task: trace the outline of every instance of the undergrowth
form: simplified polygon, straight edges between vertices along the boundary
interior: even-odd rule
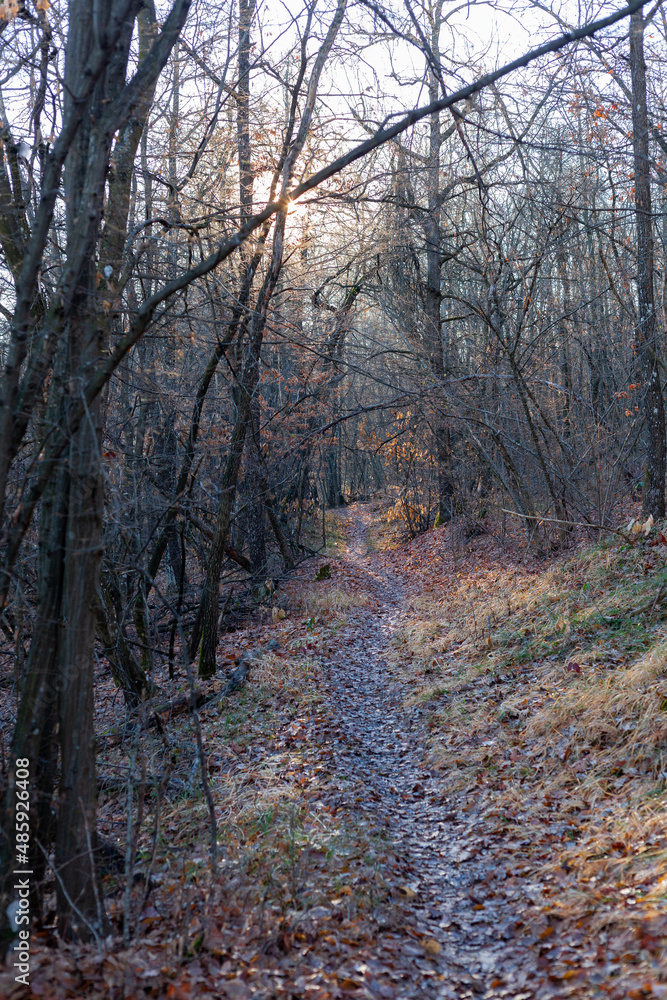
[[[507,835],[522,836],[521,861],[534,876],[553,881],[559,888],[548,909],[561,918],[592,914],[599,927],[623,918],[623,926],[648,915],[667,909],[667,547],[658,528],[632,545],[615,537],[581,549],[544,567],[508,560],[487,541],[483,556],[471,555],[452,578],[432,572],[422,588],[413,588],[408,623],[393,638],[391,660],[411,682],[410,704],[427,712],[430,760],[453,793],[462,791],[484,803],[487,815],[498,817]]]

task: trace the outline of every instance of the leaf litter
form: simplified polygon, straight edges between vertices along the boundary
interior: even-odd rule
[[[216,694],[244,655],[252,654],[249,683],[227,700],[207,703],[199,710],[208,775],[215,803],[220,857],[217,875],[210,868],[206,806],[199,788],[192,725],[188,716],[167,717],[134,740],[122,730],[122,706],[101,677],[98,722],[101,773],[100,830],[110,843],[124,844],[128,773],[136,784],[135,865],[129,896],[130,940],[127,944],[128,894],[119,868],[105,875],[112,935],[96,947],[62,943],[55,937],[48,912],[33,939],[31,988],[26,990],[5,973],[0,991],[18,997],[179,997],[450,998],[667,997],[667,854],[665,785],[667,640],[659,594],[667,549],[649,529],[636,545],[600,545],[546,564],[530,560],[487,534],[463,546],[452,524],[400,546],[386,544],[377,526],[384,510],[377,504],[353,506],[337,515],[337,545],[326,556],[326,574],[308,563],[280,593],[270,612],[220,644],[221,675],[205,691]]]

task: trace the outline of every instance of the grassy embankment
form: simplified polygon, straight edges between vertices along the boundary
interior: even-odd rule
[[[411,685],[410,703],[422,705],[428,716],[429,757],[453,795],[462,794],[468,805],[520,847],[509,860],[527,875],[553,884],[553,895],[545,910],[552,918],[577,920],[596,928],[634,929],[636,951],[643,939],[637,928],[667,913],[667,546],[663,526],[625,541],[616,534],[546,564],[526,564],[508,556],[492,538],[473,539],[468,545],[447,546],[448,528],[438,529],[404,547],[402,558],[412,576],[410,611],[406,626],[393,638],[391,664]]]

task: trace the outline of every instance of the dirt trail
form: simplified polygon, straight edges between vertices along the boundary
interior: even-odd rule
[[[284,616],[259,615],[221,648],[222,676],[213,682],[220,691],[240,653],[253,649],[251,680],[239,698],[199,714],[219,816],[220,868],[214,880],[206,867],[210,832],[198,792],[160,802],[161,840],[146,897],[144,879],[136,883],[135,936],[126,948],[119,936],[108,940],[101,955],[95,945],[58,942],[49,926],[32,934],[31,987],[16,986],[13,968],[0,971],[0,996],[55,1000],[202,996],[223,1000],[568,1000],[667,998],[665,978],[664,831],[661,800],[652,798],[642,816],[627,797],[630,832],[618,802],[627,795],[625,778],[598,768],[609,794],[587,794],[582,765],[596,763],[590,745],[566,763],[574,740],[557,745],[545,779],[535,763],[540,737],[526,739],[519,725],[501,730],[499,691],[449,639],[461,611],[478,599],[472,555],[450,588],[452,560],[442,551],[444,533],[383,553],[368,551],[380,505],[353,505],[337,513],[348,540],[343,549],[329,550],[331,577],[305,562],[280,593]],[[552,684],[538,653],[530,666],[503,667],[501,699],[541,705],[577,690],[578,674]],[[179,754],[183,787],[194,787],[191,719],[180,714],[165,722],[166,737],[147,730],[142,752],[157,774],[167,737]],[[127,794],[124,789],[101,804],[101,831],[123,843]],[[111,925],[120,930],[126,909],[120,881],[111,873],[107,883]],[[104,769],[128,769],[127,749],[112,743],[101,754]],[[647,601],[645,550],[637,556],[635,569]],[[460,593],[443,625],[442,595]],[[577,569],[577,591],[598,571],[594,563],[586,576]],[[105,710],[98,732],[108,732],[114,709]],[[142,842],[144,855],[151,854],[151,819]],[[520,586],[527,591],[534,576],[524,573]],[[415,686],[426,692],[424,700],[411,699]],[[511,628],[524,628],[530,609]],[[109,679],[109,706],[118,696]],[[435,655],[446,647],[446,668]],[[551,779],[562,768],[562,784]]]
[[[331,654],[328,665],[328,693],[331,709],[339,720],[340,736],[334,753],[338,771],[366,789],[359,806],[375,826],[384,826],[404,866],[406,890],[403,957],[410,960],[414,979],[403,995],[454,998],[476,997],[522,999],[537,996],[531,985],[537,975],[535,956],[525,943],[514,940],[515,921],[479,900],[487,895],[488,882],[498,878],[498,862],[476,843],[474,852],[469,850],[472,840],[480,838],[475,816],[465,810],[466,800],[446,798],[424,760],[423,709],[401,707],[408,690],[387,678],[385,652],[391,637],[406,619],[401,580],[384,573],[378,559],[368,552],[366,541],[371,513],[361,505],[348,509],[348,549],[343,561],[377,602],[379,611],[362,606],[348,616],[347,626],[341,630],[338,651]],[[477,884],[485,891],[476,893]]]

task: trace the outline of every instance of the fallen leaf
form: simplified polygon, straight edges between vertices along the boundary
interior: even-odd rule
[[[408,886],[401,886],[398,890],[402,897],[409,900],[414,900],[417,896],[417,892],[413,889]]]

